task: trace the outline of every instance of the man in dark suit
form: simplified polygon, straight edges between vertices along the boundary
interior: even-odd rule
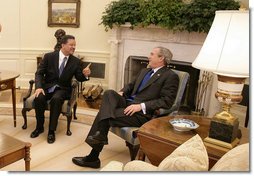
[[[119,127],[139,127],[154,117],[154,112],[160,108],[170,108],[173,104],[177,93],[179,80],[178,76],[171,70],[166,67],[172,58],[172,53],[167,49],[163,47],[157,47],[152,50],[149,59],[149,68],[143,69],[137,77],[137,79],[123,88],[121,92],[116,92],[112,90],[105,91],[102,100],[102,104],[88,135],[86,141],[92,148],[92,149],[89,155],[84,157],[75,157],[71,160],[77,165],[85,167],[100,168],[100,162],[99,155],[104,145],[108,143],[107,136],[110,126]]]
[[[48,143],[54,143],[55,139],[55,131],[57,127],[58,120],[64,100],[69,99],[71,92],[71,84],[73,76],[79,81],[86,81],[91,72],[89,67],[83,68],[81,61],[77,57],[73,56],[75,49],[76,44],[74,36],[69,35],[65,35],[62,39],[61,47],[60,51],[57,51],[45,54],[35,74],[35,99],[34,101],[35,105],[36,121],[37,119],[36,128],[31,134],[30,137],[33,138],[44,132],[44,114],[46,105],[48,100],[50,100],[50,115],[48,137],[47,139]]]

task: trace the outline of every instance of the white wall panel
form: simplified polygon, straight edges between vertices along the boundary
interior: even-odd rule
[[[1,59],[0,62],[0,71],[2,70],[17,71],[18,71],[20,67],[19,62],[19,60],[15,59]]]
[[[35,59],[31,60],[32,59],[24,59],[24,76],[34,76],[35,72],[37,68],[37,63]]]
[[[35,50],[29,49],[22,50],[12,49],[7,49],[0,51],[0,71],[3,70],[9,70],[18,72],[20,75],[17,79],[17,87],[26,88],[28,88],[29,84],[28,85],[29,80],[34,79],[34,75],[36,71],[37,67],[37,61],[36,57],[41,56],[43,52],[44,53],[50,52],[48,51],[50,50],[36,49]],[[101,63],[105,64],[105,77],[104,79],[92,78],[88,82],[84,83],[87,85],[96,84],[102,84],[102,85],[106,90],[108,87],[108,73],[109,53],[105,52],[95,52],[91,51],[77,50],[75,54],[75,55],[85,57],[84,61],[90,62]]]

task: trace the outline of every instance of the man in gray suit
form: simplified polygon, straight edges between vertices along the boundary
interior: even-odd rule
[[[160,108],[169,109],[173,104],[177,94],[179,79],[177,75],[173,71],[165,66],[172,60],[172,53],[167,49],[163,47],[156,47],[151,51],[149,58],[149,68],[143,69],[137,77],[137,79],[125,86],[119,93],[112,90],[109,90],[104,93],[102,100],[102,104],[88,135],[86,141],[92,148],[92,149],[89,155],[84,157],[75,157],[71,159],[75,164],[84,167],[100,168],[100,162],[99,155],[104,145],[108,143],[107,135],[110,127],[139,127],[150,120],[154,117],[154,112]]]

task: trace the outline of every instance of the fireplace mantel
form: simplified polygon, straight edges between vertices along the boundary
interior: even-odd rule
[[[152,49],[157,46],[162,46],[168,48],[172,51],[173,55],[173,60],[188,62],[192,63],[196,57],[200,50],[206,37],[206,33],[197,33],[179,32],[175,32],[155,26],[150,26],[145,28],[139,27],[135,27],[132,31],[129,24],[127,24],[119,27],[115,27],[112,29],[109,41],[110,45],[109,75],[109,89],[119,90],[123,87],[124,79],[124,69],[125,63],[129,55],[138,56],[148,56]]]

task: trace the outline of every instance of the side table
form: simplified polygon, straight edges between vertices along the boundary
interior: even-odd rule
[[[140,127],[138,132],[138,136],[140,143],[139,159],[143,159],[143,153],[150,160],[151,164],[158,166],[162,160],[175,150],[179,146],[186,141],[192,137],[197,134],[204,140],[208,135],[210,124],[210,118],[203,117],[199,116],[183,115],[176,116],[167,116],[159,118],[154,119],[146,123]],[[175,131],[169,122],[170,118],[171,119],[175,117],[189,119],[194,121],[199,124],[199,128],[190,131],[184,132]],[[207,143],[205,143],[209,158],[209,168],[211,168],[224,154],[230,150],[226,148]],[[249,132],[247,128],[240,127],[242,133],[242,137],[240,140],[240,144],[249,143]]]
[[[16,126],[16,78],[20,76],[19,75],[17,72],[7,71],[1,70],[0,73],[0,91],[4,91],[10,89],[12,90],[12,98],[13,110],[14,126],[15,128]]]

